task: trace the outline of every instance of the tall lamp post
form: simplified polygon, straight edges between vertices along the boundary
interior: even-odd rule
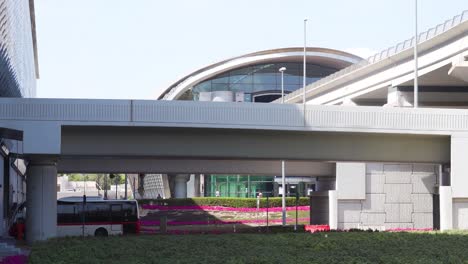
[[[307,44],[306,39],[307,34],[306,30],[307,24],[307,19],[304,19],[304,39],[303,58],[303,101],[303,108],[304,124],[305,127],[306,123],[306,51]]]
[[[418,41],[418,0],[415,0],[415,23],[414,52],[414,60],[415,64],[414,75],[414,103],[413,101],[414,108],[418,108],[418,47],[417,49]]]
[[[282,165],[282,225],[285,226],[286,224],[286,205],[285,194],[286,190],[285,185],[285,161],[283,160],[281,161]],[[284,101],[284,72],[286,69],[285,67],[281,67],[279,70],[281,73],[281,98],[282,96],[281,102],[283,105]]]

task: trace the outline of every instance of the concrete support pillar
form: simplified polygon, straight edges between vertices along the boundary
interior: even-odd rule
[[[452,190],[451,186],[440,186],[439,188],[440,210],[440,230],[443,231],[449,230],[453,229],[453,203]]]
[[[398,90],[398,87],[389,87],[388,89],[387,102],[388,103],[383,106],[394,107],[411,107],[412,105],[408,98],[408,95],[403,92]]]
[[[170,189],[169,178],[167,174],[162,174],[162,178],[164,191],[164,194],[162,195],[164,199],[171,198],[171,193]]]
[[[357,104],[351,99],[350,98],[346,98],[345,100],[344,98],[342,105],[345,106],[357,106]]]
[[[452,188],[452,196],[455,198],[468,199],[468,176],[467,178],[468,171],[468,133],[458,133],[451,136],[451,143],[450,180],[450,184]]]
[[[329,193],[329,223],[330,229],[335,230],[337,229],[338,225],[338,206],[337,191],[335,190],[330,190]]]
[[[174,176],[175,178],[175,188],[174,186],[175,191],[174,193],[175,198],[187,198],[187,183],[190,178],[190,175],[186,174],[178,174]]]
[[[201,190],[200,185],[201,184],[200,181],[200,174],[195,174],[194,177],[194,197],[198,197],[202,196],[199,194],[201,193],[200,190]]]
[[[56,236],[57,232],[57,169],[55,161],[43,161],[32,161],[28,164],[27,175],[27,201],[26,238],[27,242],[30,243],[40,240],[45,240]]]
[[[191,174],[189,180],[187,184],[187,197],[191,198],[194,197],[200,197],[200,174]]]

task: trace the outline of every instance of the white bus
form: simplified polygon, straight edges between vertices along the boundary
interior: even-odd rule
[[[131,200],[107,200],[87,199],[83,207],[83,198],[78,197],[73,199],[64,198],[57,201],[57,236],[79,236],[83,235],[90,236],[102,236],[126,234],[130,233],[137,234],[140,230],[139,214],[137,201]]]

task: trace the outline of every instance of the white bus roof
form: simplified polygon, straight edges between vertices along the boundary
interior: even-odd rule
[[[83,197],[81,196],[71,196],[69,197],[64,197],[57,200],[60,201],[75,202],[79,202],[83,201]],[[102,201],[104,200],[103,197],[99,196],[86,196],[86,201]]]

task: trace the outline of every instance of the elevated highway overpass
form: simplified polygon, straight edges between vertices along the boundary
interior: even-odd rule
[[[243,170],[274,173],[280,166],[270,167],[271,163],[280,160],[286,160],[297,165],[296,172],[300,175],[325,175],[334,170],[329,164],[320,162],[350,161],[403,162],[439,164],[451,163],[452,198],[468,198],[468,190],[464,187],[468,180],[464,174],[468,170],[465,160],[468,144],[468,113],[464,110],[328,106],[307,105],[304,117],[301,105],[230,103],[214,103],[171,101],[104,100],[34,99],[2,99],[0,101],[0,126],[14,138],[22,142],[22,151],[14,154],[28,159],[28,219],[27,223],[31,241],[55,236],[56,224],[55,192],[56,176],[58,171],[90,171],[149,172],[205,172],[231,171],[233,163],[244,164]],[[188,166],[178,170],[178,166]]]

